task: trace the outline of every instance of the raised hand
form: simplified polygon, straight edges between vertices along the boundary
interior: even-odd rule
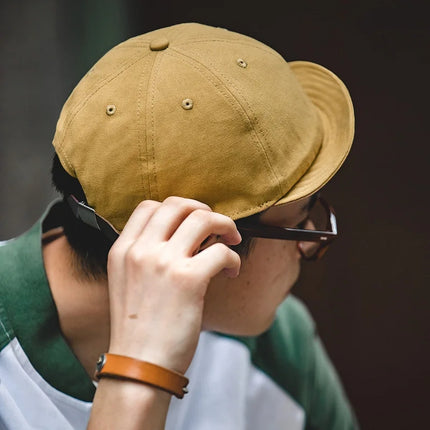
[[[130,356],[182,372],[188,368],[194,354],[201,327],[205,293],[211,278],[222,270],[229,277],[238,276],[241,258],[226,245],[235,245],[242,241],[234,222],[226,216],[212,212],[208,206],[198,201],[176,197],[169,197],[164,202],[144,201],[136,208],[120,236],[111,249],[108,262],[108,273],[111,316],[111,338],[109,352]],[[218,237],[216,242],[200,251],[203,241],[212,236]]]

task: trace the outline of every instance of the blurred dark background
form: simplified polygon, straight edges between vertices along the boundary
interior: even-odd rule
[[[429,296],[429,259],[428,209],[429,141],[426,130],[429,123],[429,24],[424,2],[375,0],[349,1],[219,1],[215,3],[190,0],[183,2],[165,0],[160,2],[98,0],[94,1],[16,0],[1,2],[0,34],[0,193],[2,204],[0,212],[0,240],[10,238],[30,227],[55,195],[50,186],[51,142],[60,110],[70,92],[90,66],[108,49],[126,38],[164,26],[192,21],[223,27],[249,35],[271,46],[289,60],[303,59],[320,63],[338,74],[350,89],[356,112],[356,139],[349,157],[340,171],[326,188],[325,195],[336,208],[341,236],[322,263],[304,266],[303,276],[294,291],[308,305],[331,357],[340,374],[363,429],[430,429],[428,401],[430,351]]]

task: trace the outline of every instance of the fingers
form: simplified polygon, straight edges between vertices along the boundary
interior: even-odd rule
[[[173,233],[183,220],[193,211],[198,209],[202,210],[211,211],[210,207],[205,204],[195,200],[177,197],[168,197],[162,202],[147,200],[140,203],[133,212],[128,221],[121,234],[123,241],[134,241],[143,234],[146,242],[163,241],[168,240]]]
[[[137,206],[128,220],[124,228],[119,237],[119,241],[126,242],[133,241],[137,239],[140,235],[146,226],[148,222],[156,210],[161,206],[160,202],[149,200],[143,201]]]
[[[226,246],[219,247],[218,245],[235,245],[241,242],[241,237],[233,220],[221,214],[212,212],[208,206],[195,200],[176,197],[170,197],[161,203],[149,200],[141,203],[132,214],[117,242],[111,251],[112,259],[118,260],[133,250],[132,254],[140,258],[147,258],[151,255],[155,256],[157,252],[161,252],[162,262],[175,261],[179,258],[190,258],[196,255],[197,251],[210,250],[202,255],[207,256],[196,259],[205,265],[208,261],[208,268],[202,267],[208,277],[224,269],[228,275],[236,276],[241,259]],[[215,239],[218,243],[214,244]]]
[[[231,278],[238,277],[240,270],[241,260],[238,254],[222,243],[215,243],[198,254],[193,257],[192,260],[193,269],[196,274],[205,275],[211,278],[219,273],[219,272],[224,271],[225,275]]]
[[[155,246],[163,242],[169,242],[169,246],[173,247],[175,253],[192,256],[204,240],[213,235],[219,236],[220,241],[229,245],[234,245],[240,243],[241,237],[234,222],[230,218],[220,214],[212,212],[209,206],[195,200],[176,197],[169,197],[161,203],[155,202],[148,202],[146,206],[142,203],[133,214],[123,232],[124,240],[129,239],[133,241],[135,246],[139,248]]]
[[[241,237],[233,220],[226,216],[218,213],[196,210],[191,213],[188,216],[177,229],[170,239],[172,246],[189,256],[193,255],[196,250],[200,248],[202,244],[208,237],[213,235],[218,236],[218,241],[228,245],[236,245],[241,242]]]
[[[168,241],[172,235],[183,221],[188,217],[188,215],[195,211],[211,212],[211,208],[207,205],[196,200],[183,198],[173,196],[165,199],[159,207],[153,214],[148,222],[142,235],[142,241]]]

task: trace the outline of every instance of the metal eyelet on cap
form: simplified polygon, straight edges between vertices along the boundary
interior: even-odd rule
[[[108,105],[106,108],[106,114],[110,116],[113,115],[116,111],[116,106],[114,105]]]
[[[185,110],[189,110],[193,108],[193,100],[188,98],[182,101],[182,106]]]
[[[242,60],[244,59],[238,58],[237,61],[237,63],[240,67],[245,68],[247,67],[247,65],[246,61]]]

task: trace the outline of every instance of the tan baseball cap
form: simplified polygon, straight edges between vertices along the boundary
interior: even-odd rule
[[[138,202],[148,199],[161,201],[172,195],[193,198],[206,203],[216,211],[237,219],[259,212],[271,206],[296,200],[309,195],[321,188],[338,170],[350,150],[354,132],[354,113],[348,90],[336,75],[319,65],[303,61],[287,62],[274,50],[255,39],[224,29],[193,23],[185,23],[161,29],[132,38],[116,46],[103,56],[80,81],[64,105],[58,122],[53,144],[62,164],[68,173],[80,181],[90,206],[121,231]]]

